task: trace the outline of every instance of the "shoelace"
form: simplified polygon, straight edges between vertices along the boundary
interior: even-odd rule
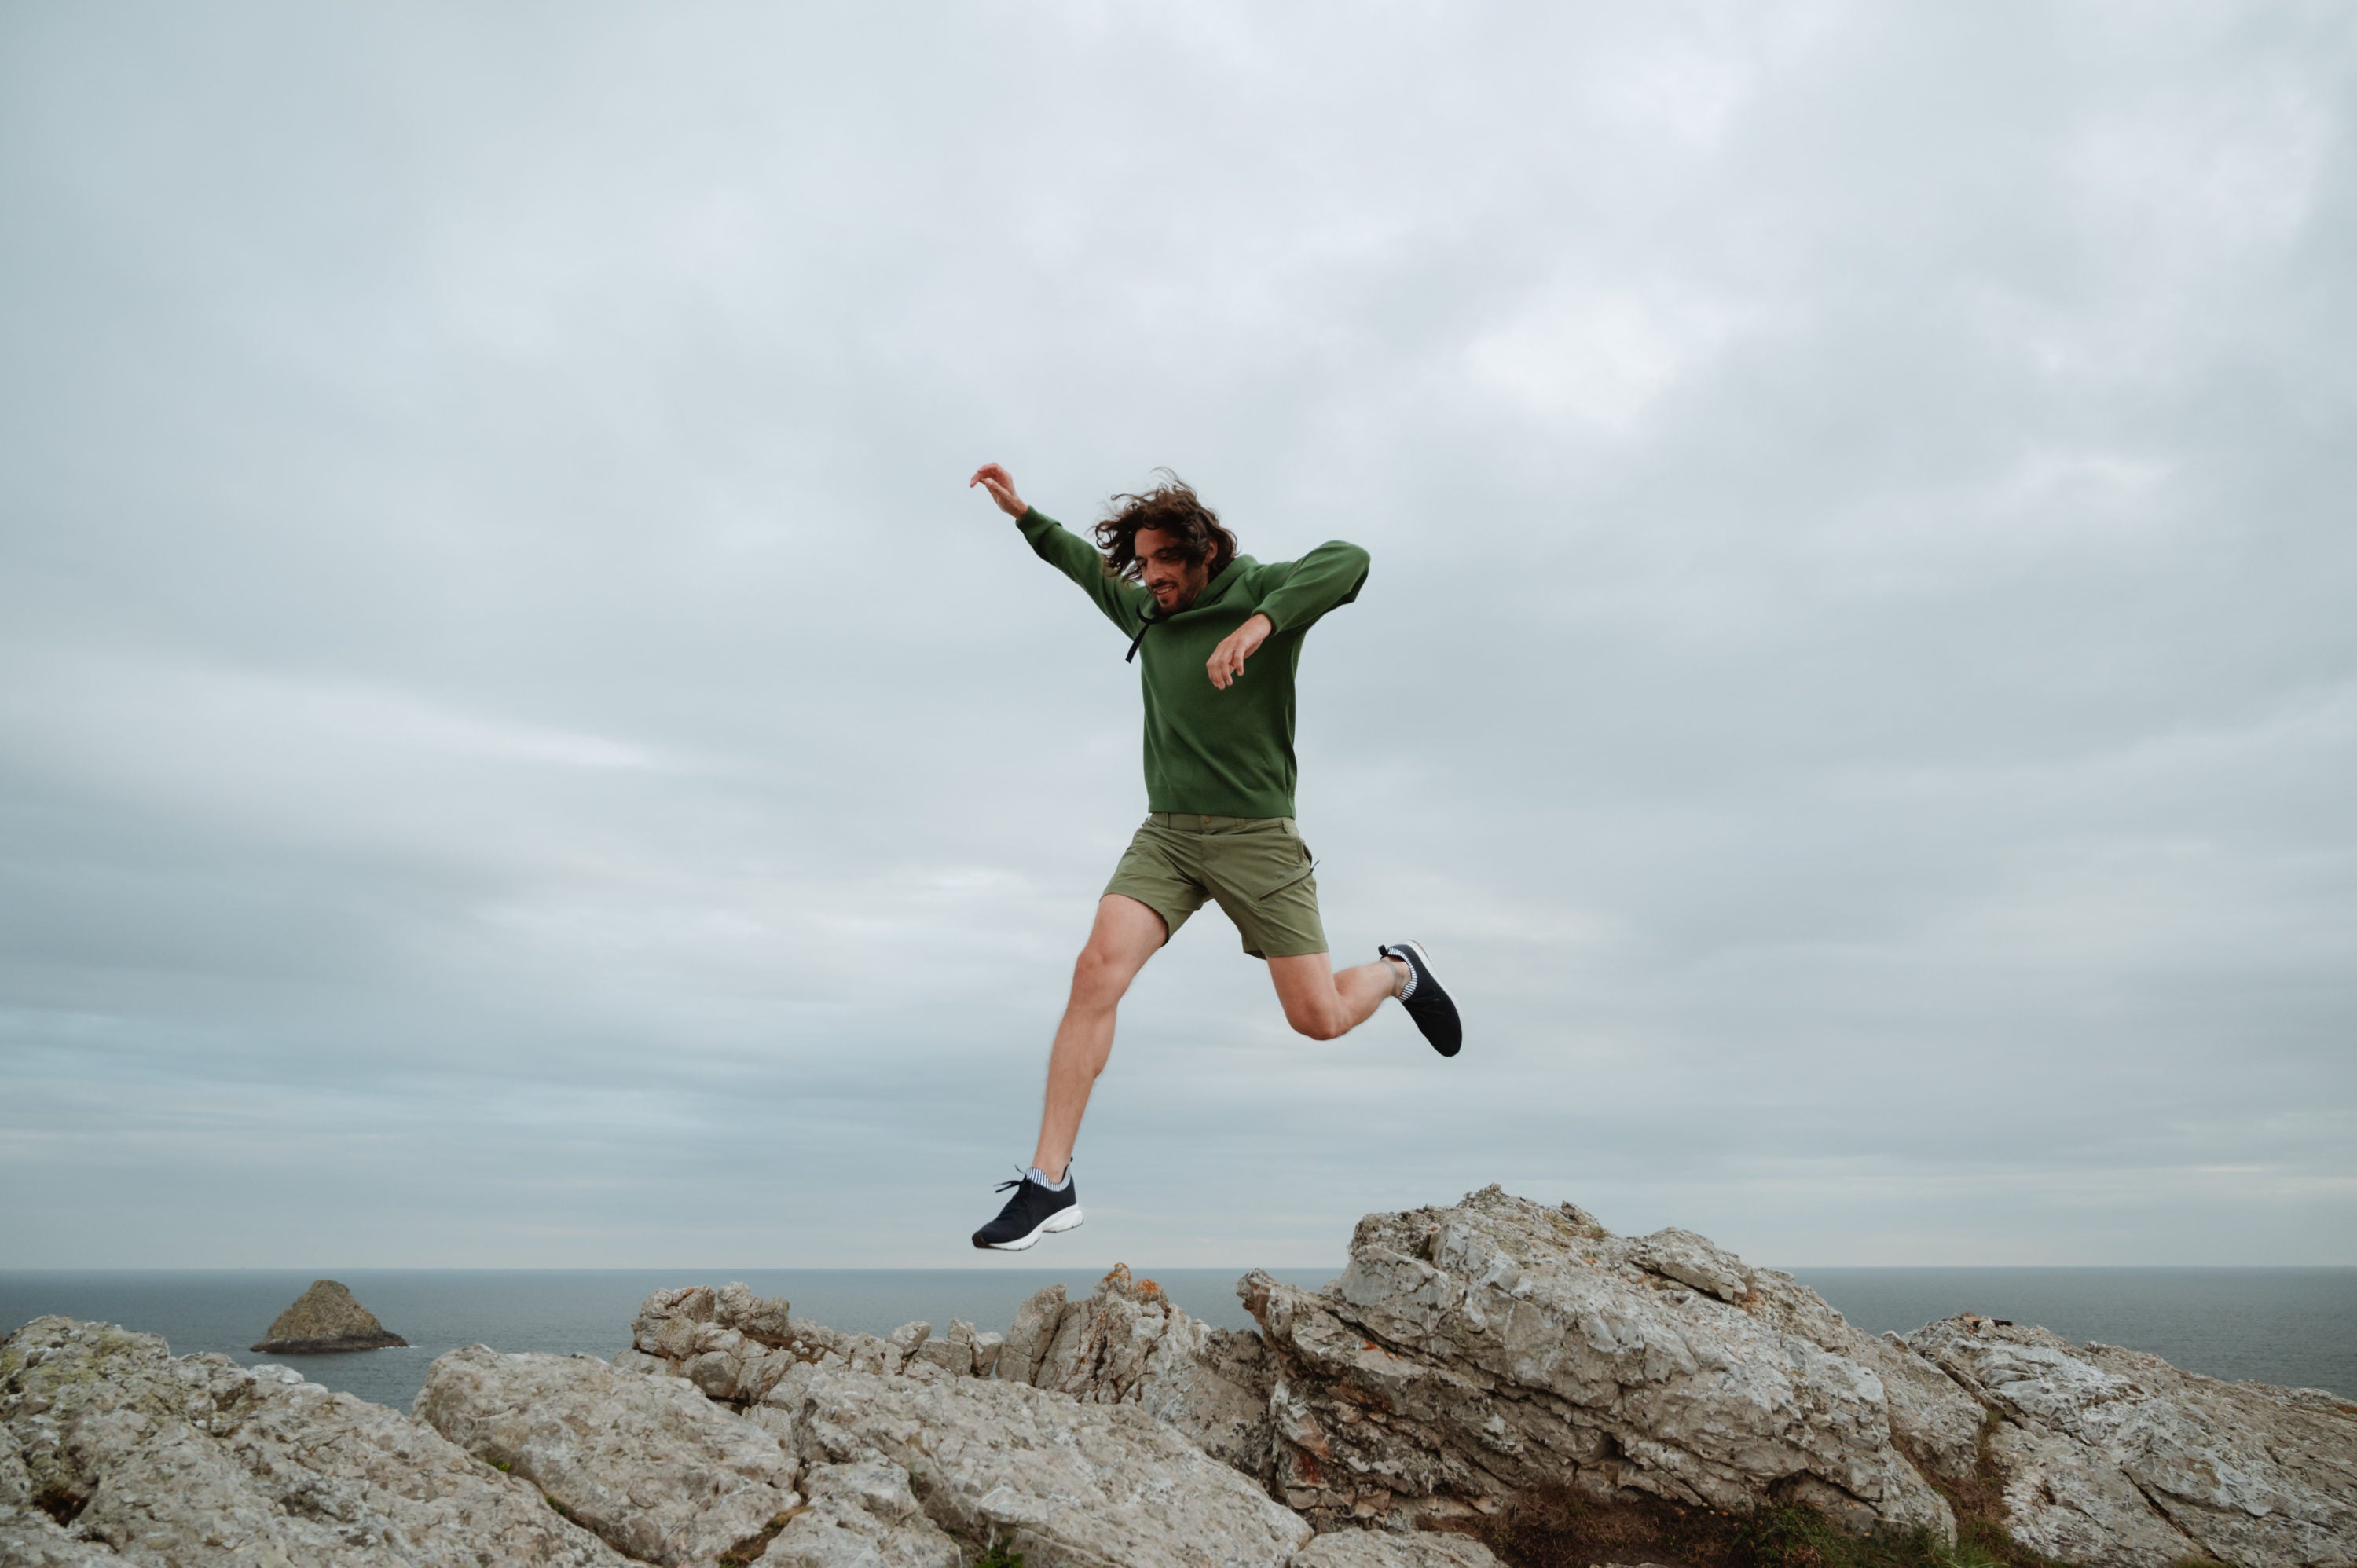
[[[1018,1176],[1013,1180],[1001,1183],[994,1188],[994,1192],[1003,1192],[1019,1187],[1030,1179],[1028,1171],[1018,1167]],[[1062,1190],[1059,1188],[1044,1188],[1041,1190]],[[1069,1181],[1070,1174],[1068,1165],[1067,1177]]]
[[[1406,972],[1405,979],[1399,983],[1394,993],[1395,998],[1405,1003],[1414,995],[1417,988],[1419,974],[1414,960],[1406,951],[1395,946],[1387,946],[1381,950],[1383,957],[1397,961]]]

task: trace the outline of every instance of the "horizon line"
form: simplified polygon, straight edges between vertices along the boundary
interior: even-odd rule
[[[1339,1264],[1199,1264],[1133,1265],[1125,1263],[1026,1264],[732,1264],[719,1265],[633,1264],[569,1265],[256,1263],[231,1265],[86,1263],[0,1265],[0,1276],[20,1273],[202,1273],[346,1272],[353,1273],[724,1273],[731,1270],[757,1273],[1106,1273],[1125,1266],[1135,1274],[1264,1271],[1271,1273],[1345,1272],[1348,1261]],[[1856,1271],[1893,1272],[1948,1270],[2091,1271],[2196,1270],[2221,1272],[2275,1270],[2357,1271],[2357,1262],[2177,1262],[2076,1263],[1961,1262],[1957,1263],[1857,1263],[1752,1264],[1783,1273]]]

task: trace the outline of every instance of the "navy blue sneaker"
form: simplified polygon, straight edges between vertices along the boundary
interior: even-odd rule
[[[1065,1184],[1060,1190],[1047,1187],[1028,1172],[1014,1181],[999,1184],[998,1191],[1015,1190],[997,1217],[972,1236],[975,1248],[1017,1251],[1032,1247],[1043,1234],[1071,1230],[1083,1223],[1083,1212],[1077,1200],[1077,1188],[1068,1167]]]
[[[1454,1003],[1434,977],[1428,958],[1419,942],[1409,941],[1383,945],[1378,950],[1383,958],[1398,959],[1408,966],[1411,974],[1398,998],[1433,1048],[1444,1057],[1455,1057],[1461,1047],[1461,1025]]]

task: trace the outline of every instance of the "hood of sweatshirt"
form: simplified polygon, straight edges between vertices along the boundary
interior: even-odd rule
[[[1253,557],[1240,553],[1214,575],[1189,607],[1166,617],[1156,613],[1150,607],[1136,636],[1130,642],[1124,662],[1131,662],[1147,632],[1156,625],[1182,621],[1196,615],[1215,610],[1233,611],[1233,597],[1243,591],[1250,574],[1258,564]]]

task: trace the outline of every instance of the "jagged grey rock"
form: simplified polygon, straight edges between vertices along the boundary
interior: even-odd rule
[[[1893,1333],[1871,1338],[1859,1336],[1849,1343],[1852,1354],[1881,1380],[1889,1405],[1891,1430],[1925,1475],[1951,1482],[1964,1482],[1975,1476],[1986,1413],[1982,1405]]]
[[[74,1536],[38,1509],[0,1503],[0,1563],[8,1568],[119,1568],[125,1560],[107,1549]]]
[[[2222,1381],[2179,1369],[2157,1356],[2099,1344],[2077,1347],[2045,1330],[1966,1314],[1924,1326],[1906,1340],[2003,1418],[1990,1435],[1989,1453],[2001,1480],[2007,1528],[2021,1542],[2046,1555],[2102,1568],[2139,1568],[2204,1555],[2247,1568],[2310,1568],[2357,1562],[2357,1402],[2320,1391]]]
[[[24,1508],[32,1506],[35,1493],[30,1474],[24,1460],[21,1444],[13,1431],[0,1424],[0,1508]]]
[[[945,1335],[929,1337],[914,1349],[915,1358],[954,1376],[990,1376],[990,1367],[985,1364],[983,1337],[977,1334],[971,1323],[954,1318]],[[998,1336],[991,1335],[989,1350],[994,1360]]]
[[[1274,1483],[1283,1498],[1324,1522],[1379,1520],[1397,1529],[1468,1520],[1524,1488],[1573,1485],[1599,1498],[1655,1496],[1689,1505],[1744,1512],[1774,1500],[1813,1502],[1852,1529],[1925,1527],[1952,1537],[1952,1510],[1893,1441],[1894,1425],[1968,1466],[1980,1409],[1932,1368],[1905,1368],[1910,1351],[1861,1333],[1787,1275],[1751,1266],[1689,1231],[1620,1239],[1575,1207],[1548,1208],[1490,1187],[1450,1208],[1368,1216],[1355,1230],[1347,1272],[1321,1293],[1301,1292],[1255,1271],[1238,1287],[1275,1355]]]
[[[844,1465],[814,1464],[806,1475],[811,1504],[792,1519],[759,1561],[766,1568],[963,1568],[966,1557],[957,1542],[925,1516],[911,1489],[909,1473],[898,1465],[873,1458]]]
[[[995,1542],[1023,1553],[1033,1568],[1279,1568],[1312,1534],[1308,1524],[1243,1477],[1135,1406],[1090,1404],[1027,1385],[971,1378],[922,1380],[798,1362],[765,1398],[788,1409],[814,1497],[820,1495],[822,1466],[878,1462],[904,1470],[931,1522],[971,1547]],[[780,1545],[797,1536],[799,1519],[778,1539]]]
[[[249,1348],[264,1354],[317,1354],[407,1347],[407,1340],[389,1331],[341,1283],[325,1279],[317,1281],[274,1320],[264,1338]]]
[[[1265,1477],[1269,1460],[1272,1367],[1258,1335],[1211,1328],[1176,1306],[1152,1280],[1135,1281],[1127,1267],[1116,1264],[1084,1302],[1067,1303],[1060,1283],[1036,1294],[1021,1306],[1006,1341],[1022,1370],[1009,1370],[1010,1350],[1001,1350],[1001,1374],[1096,1404],[1133,1404],[1170,1423],[1206,1452],[1254,1477]]]
[[[898,1397],[916,1401],[900,1416],[917,1423],[950,1422],[949,1438],[927,1425],[925,1445],[947,1439],[967,1466],[997,1465],[985,1487],[921,1485],[931,1523],[978,1547],[1027,1530],[1035,1563],[1126,1563],[1123,1551],[1148,1551],[1138,1562],[1197,1562],[1181,1539],[1194,1520],[1159,1518],[1108,1477],[1122,1466],[1142,1467],[1148,1487],[1176,1485],[1150,1472],[1177,1464],[1185,1491],[1215,1522],[1222,1507],[1281,1536],[1308,1529],[1163,1426],[1082,1422],[1088,1439],[1058,1465],[1031,1478],[1001,1433],[981,1440],[978,1428],[998,1418],[1040,1435],[1043,1454],[1057,1452],[1058,1409],[1078,1410],[1072,1395],[1038,1413],[1036,1391],[1004,1388],[1017,1368],[1039,1371],[1065,1308],[1059,1286],[1046,1318],[1008,1357],[1009,1341],[954,1320],[942,1336],[922,1322],[905,1325],[887,1337],[842,1333],[791,1316],[784,1301],[765,1301],[736,1285],[654,1292],[633,1324],[633,1351],[617,1362],[632,1372],[671,1372],[716,1400],[752,1404],[753,1419],[777,1421],[812,1467],[804,1482],[812,1502],[772,1542],[767,1560],[817,1563],[872,1551],[883,1561],[925,1561],[941,1544],[868,1495],[828,1494],[819,1477],[867,1473],[842,1466],[910,1464],[888,1444],[843,1438],[842,1412],[825,1409],[835,1439],[822,1442],[803,1423],[822,1412],[810,1402],[813,1376],[841,1374],[822,1385],[869,1410]],[[1078,1304],[1055,1369],[1092,1403],[1144,1406],[1151,1397],[1182,1421],[1212,1405],[1207,1396],[1189,1405],[1182,1395],[1200,1382],[1215,1393],[1197,1355],[1211,1344],[1202,1326],[1172,1309],[1157,1289],[1134,1287],[1123,1270],[1091,1303]],[[1230,1391],[1224,1415],[1233,1424],[1264,1430],[1254,1457],[1265,1455],[1265,1392]],[[996,1418],[945,1396],[954,1389],[995,1391],[973,1397],[1001,1402]],[[1218,1550],[1232,1547],[1233,1520],[1207,1527]],[[1118,1323],[1134,1354],[1109,1353],[1107,1337]],[[1219,1432],[1199,1418],[1190,1428],[1216,1444]],[[958,1503],[967,1493],[996,1497],[989,1506]]]
[[[18,1441],[12,1430],[0,1425],[0,1563],[15,1568],[71,1568],[76,1565],[119,1561],[102,1548],[77,1539],[34,1505],[36,1491]]]
[[[1498,1558],[1485,1546],[1466,1535],[1438,1532],[1400,1534],[1376,1530],[1341,1530],[1320,1535],[1291,1559],[1286,1568],[1501,1568]]]
[[[632,1348],[613,1362],[623,1370],[683,1377],[713,1399],[741,1404],[757,1404],[791,1366],[808,1363],[844,1367],[877,1375],[927,1378],[988,1376],[997,1359],[998,1337],[975,1335],[968,1325],[953,1324],[950,1335],[937,1341],[925,1323],[904,1324],[890,1338],[845,1332],[790,1315],[788,1301],[757,1296],[742,1283],[716,1289],[701,1286],[657,1291],[647,1297],[633,1323]]]
[[[485,1562],[550,1568],[624,1568],[625,1558],[552,1509],[531,1486],[496,1471],[401,1413],[310,1384],[285,1369],[241,1369],[218,1354],[173,1359],[162,1338],[52,1316],[34,1320],[0,1343],[0,1422],[16,1440],[33,1493],[70,1515],[72,1532],[135,1562],[172,1563],[230,1562],[266,1568],[329,1564],[365,1568],[479,1568]]]
[[[1067,1304],[1065,1285],[1057,1283],[1028,1297],[1019,1307],[1006,1335],[999,1356],[998,1375],[1003,1380],[1030,1383],[1054,1336]]]
[[[479,1345],[449,1352],[434,1362],[414,1406],[416,1416],[469,1454],[532,1482],[581,1524],[630,1558],[672,1568],[705,1563],[759,1533],[802,1499],[794,1489],[797,1464],[774,1433],[716,1405],[683,1380],[632,1375],[593,1357],[499,1353]]]

